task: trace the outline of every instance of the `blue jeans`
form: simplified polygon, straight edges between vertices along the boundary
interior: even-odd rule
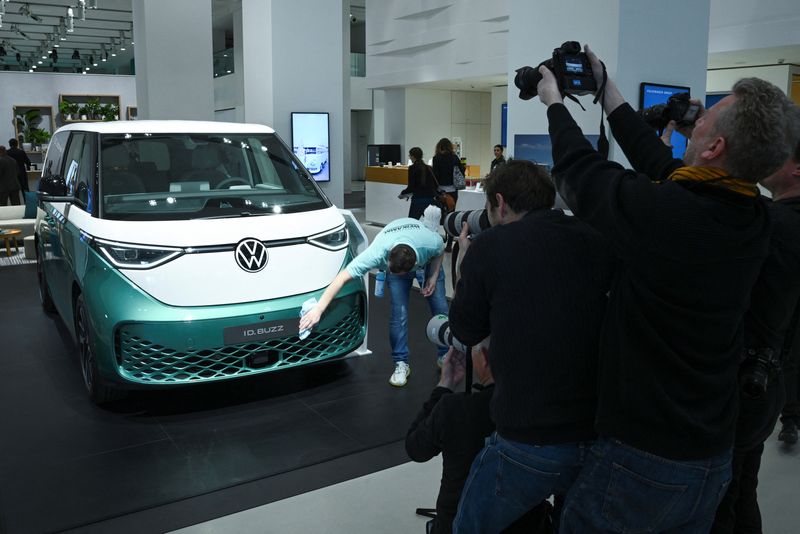
[[[614,439],[600,438],[593,447],[577,481],[567,496],[561,518],[561,533],[639,533],[650,532],[682,534],[707,533],[712,525],[718,505],[725,493],[731,478],[731,452],[701,461],[673,461],[634,448]]]
[[[541,446],[519,443],[505,439],[494,432],[487,444],[474,460],[461,497],[453,527],[453,533],[482,533],[499,532],[552,494],[565,494],[578,476],[591,443],[586,442]]]
[[[387,282],[391,296],[391,315],[389,330],[392,355],[394,362],[408,362],[408,311],[409,293],[414,281],[416,272],[412,271],[403,275],[397,275],[387,272]],[[435,291],[431,296],[426,298],[432,315],[448,314],[448,306],[445,294],[445,280],[444,267],[440,268]],[[438,347],[437,354],[442,357],[447,351],[447,347]],[[430,271],[430,265],[426,265],[426,281]],[[425,335],[424,331],[419,334]]]

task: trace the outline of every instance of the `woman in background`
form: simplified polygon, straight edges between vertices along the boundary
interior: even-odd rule
[[[465,169],[458,157],[454,152],[452,142],[447,138],[443,138],[436,144],[436,152],[432,160],[433,172],[438,182],[439,189],[452,197],[457,209],[458,192],[453,184],[453,170],[457,166],[464,175]],[[448,235],[445,252],[451,252],[453,239]]]
[[[408,186],[400,193],[400,197],[403,198],[410,194],[411,200],[408,217],[415,219],[419,219],[423,214],[426,207],[432,204],[437,191],[437,184],[430,167],[424,163],[422,150],[418,147],[412,147],[409,152],[409,157],[412,163],[408,171]]]

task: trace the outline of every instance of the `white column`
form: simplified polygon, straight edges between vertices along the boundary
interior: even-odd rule
[[[264,123],[272,126],[287,143],[291,143],[291,112],[327,112],[330,116],[330,136],[329,159],[331,182],[319,184],[336,206],[343,205],[344,176],[350,176],[352,164],[350,158],[349,5],[342,0],[305,0],[301,3],[290,0],[242,0],[242,34],[245,121]]]
[[[242,0],[241,19],[241,33],[236,35],[236,26],[238,21],[234,17],[236,47],[241,50],[241,61],[234,66],[242,69],[244,114],[244,122],[265,124],[274,127],[274,96],[273,55],[279,53],[293,55],[287,43],[277,43],[273,46],[273,24],[272,16],[273,0]],[[287,143],[291,144],[291,138],[281,135]]]
[[[609,75],[613,77],[628,102],[637,110],[639,97],[639,83],[644,81],[692,87],[692,96],[703,98],[705,90],[708,42],[710,0],[679,0],[661,4],[636,0],[609,0],[602,2],[587,2],[579,0],[509,0],[510,16],[508,44],[508,138],[509,152],[513,154],[515,134],[548,134],[546,108],[537,100],[521,101],[514,83],[514,70],[524,65],[535,66],[552,55],[552,50],[568,40],[579,40],[583,46],[587,42],[606,64]],[[580,99],[588,111],[584,112],[575,104],[567,100],[566,104],[585,134],[599,134],[600,108],[592,104],[592,97],[585,96]],[[619,159],[615,156],[612,141],[612,158]]]
[[[188,119],[209,120],[213,118],[214,103],[211,16],[211,0],[132,0],[134,31],[136,42],[135,51],[138,113],[140,119]]]

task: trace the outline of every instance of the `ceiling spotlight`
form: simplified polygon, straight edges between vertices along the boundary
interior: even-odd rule
[[[78,0],[78,9],[79,17],[81,21],[85,21],[86,19],[86,0]]]
[[[105,52],[104,58],[103,56],[101,61],[106,62],[108,58],[108,52]]]
[[[35,21],[41,23],[42,19],[41,17],[32,13],[29,4],[25,4],[21,6],[19,11],[20,15],[29,17]]]
[[[79,50],[75,49],[72,54],[71,59],[76,60],[80,60],[80,54]]]
[[[74,12],[71,6],[67,10],[66,26],[66,30],[69,34],[70,33],[74,32]]]

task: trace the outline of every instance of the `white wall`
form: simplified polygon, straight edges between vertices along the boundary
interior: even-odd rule
[[[708,52],[712,53],[793,45],[800,45],[800,11],[797,0],[760,0],[756,2],[752,0],[710,0],[711,10]]]
[[[708,92],[725,92],[730,91],[734,83],[740,79],[748,77],[757,77],[774,84],[781,89],[787,94],[791,95],[791,84],[793,68],[791,65],[773,65],[775,66],[752,67],[737,69],[729,69],[709,70],[707,73],[707,83],[706,88]]]
[[[366,83],[366,78],[362,77],[354,77],[350,76],[350,110],[371,110],[373,107],[373,99],[372,90],[368,89]]]
[[[0,122],[0,144],[5,145],[14,133],[12,110],[14,105],[43,105],[52,106],[54,114],[58,114],[59,94],[98,94],[119,95],[121,114],[124,118],[127,106],[137,106],[135,77],[126,75],[88,75],[61,73],[34,73],[10,71],[0,71],[0,111],[5,117]]]
[[[441,90],[413,89],[406,89],[406,122],[405,139],[402,149],[403,162],[406,162],[410,148],[416,146],[422,149],[425,161],[433,157],[436,143],[443,137],[452,137],[452,96],[451,91]],[[463,116],[463,103],[460,108]]]
[[[501,73],[506,62],[508,19],[507,0],[460,0],[456,2],[440,0],[376,0],[370,2],[366,11],[367,69],[367,85],[373,88],[394,87],[426,82],[496,74]]]

